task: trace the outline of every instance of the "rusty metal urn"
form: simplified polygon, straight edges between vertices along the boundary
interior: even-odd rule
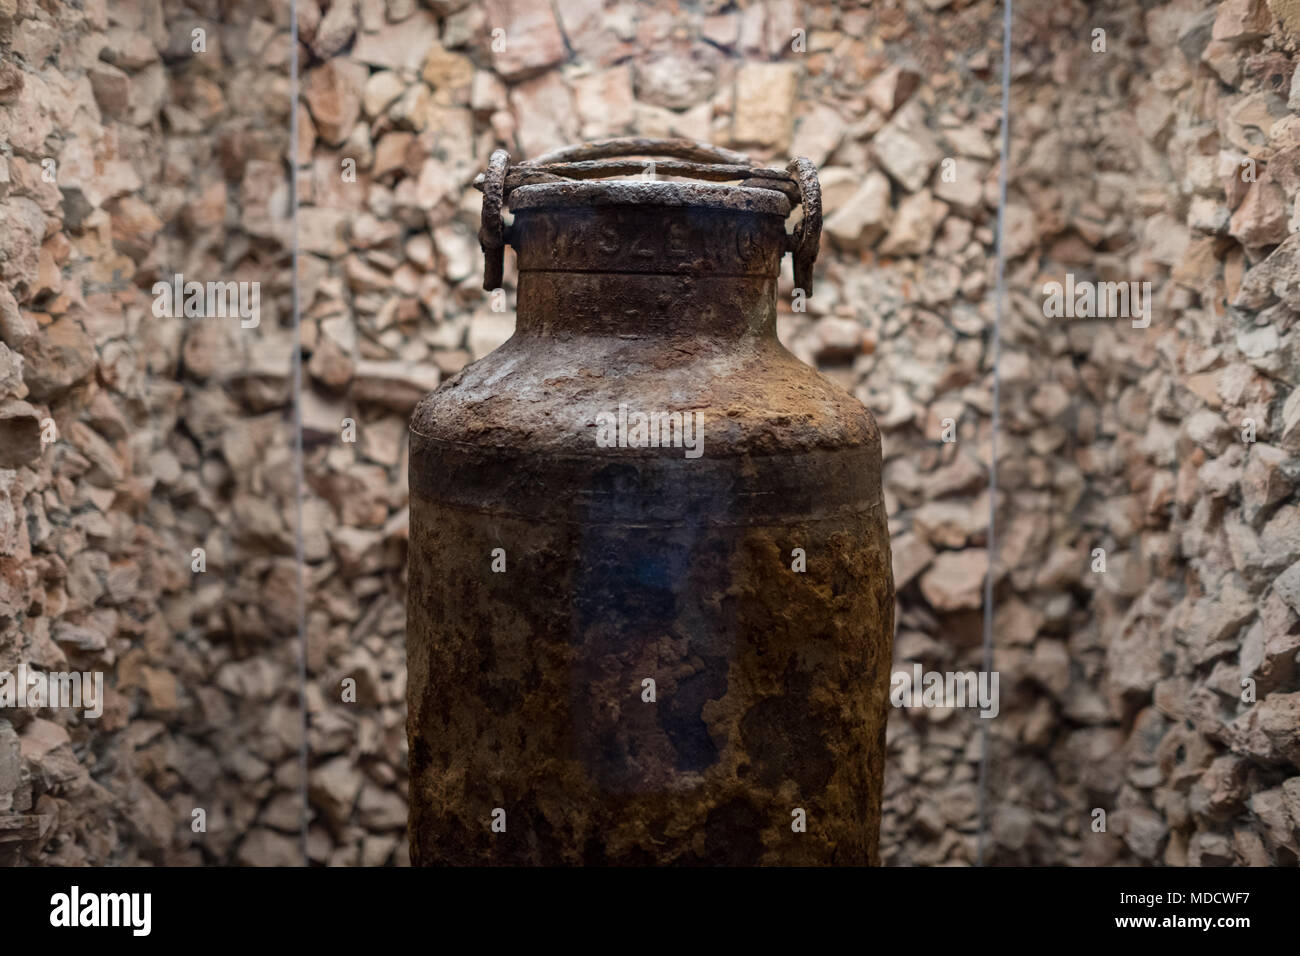
[[[776,336],[778,267],[791,251],[796,285],[809,296],[822,214],[815,170],[805,159],[779,170],[756,167],[737,154],[686,141],[615,140],[573,147],[515,166],[498,150],[476,185],[484,191],[485,289],[501,285],[504,245],[517,250],[517,331],[502,347],[464,369],[419,403],[410,425],[410,533],[407,647],[411,858],[417,865],[805,865],[877,863],[894,598],[877,426],[864,406],[785,350]],[[601,180],[643,172],[649,161],[656,181]],[[787,234],[786,219],[800,206],[803,218]]]

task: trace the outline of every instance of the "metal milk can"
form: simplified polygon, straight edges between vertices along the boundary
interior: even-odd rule
[[[689,141],[626,139],[584,144],[515,165],[498,150],[481,177],[486,290],[501,286],[505,244],[517,251],[517,331],[504,345],[454,376],[419,404],[410,423],[410,531],[407,647],[411,857],[415,864],[636,865],[875,864],[878,848],[894,597],[877,425],[863,405],[786,351],[776,336],[778,270],[790,251],[799,294],[809,295],[821,224],[820,192],[814,166],[800,158],[784,169],[758,168],[740,154]],[[790,233],[785,223],[795,207],[803,214]],[[602,179],[649,173],[654,181]]]

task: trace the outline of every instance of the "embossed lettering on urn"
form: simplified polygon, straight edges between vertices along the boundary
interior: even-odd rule
[[[489,284],[495,256],[507,241],[518,254],[517,322],[514,337],[422,400],[411,421],[408,682],[411,855],[416,864],[652,865],[877,863],[894,599],[877,427],[864,406],[791,355],[775,336],[777,280],[782,255],[794,249],[797,275],[809,284],[820,214],[811,167],[756,171],[739,186],[696,182],[572,181],[600,164],[508,164],[498,158],[483,183]],[[787,236],[792,197],[805,205],[804,223]],[[718,178],[730,168],[714,162],[679,173]],[[508,230],[488,221],[505,201],[515,218]],[[639,151],[686,155],[678,144],[635,144]]]

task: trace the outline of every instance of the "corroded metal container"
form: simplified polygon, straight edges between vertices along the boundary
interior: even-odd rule
[[[876,864],[893,625],[893,588],[877,426],[864,406],[787,352],[775,336],[778,269],[784,252],[794,252],[796,283],[809,295],[821,213],[814,169],[800,159],[785,170],[760,169],[725,151],[683,142],[607,141],[513,166],[500,151],[482,178],[487,288],[499,285],[503,245],[515,247],[519,271],[515,335],[420,402],[411,422],[408,678],[411,855],[415,864]],[[589,181],[640,170],[649,154],[674,156],[655,173],[710,181]],[[802,221],[787,235],[786,217],[802,205]],[[508,230],[499,221],[503,203],[515,216]]]

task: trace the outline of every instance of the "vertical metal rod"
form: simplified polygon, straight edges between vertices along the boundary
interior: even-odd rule
[[[988,569],[986,575],[983,614],[983,667],[986,673],[993,670],[994,572],[996,557],[997,472],[997,441],[1000,424],[999,404],[1000,400],[1000,332],[1005,300],[1005,213],[1007,201],[1008,168],[1010,160],[1010,77],[1012,0],[1003,0],[1003,55],[1001,77],[1001,159],[999,175],[996,258],[996,303],[992,345],[993,359],[993,385],[990,448],[989,483]],[[980,718],[985,721],[982,728],[978,796],[979,811],[977,865],[984,865],[988,819],[988,799],[989,725],[986,718]]]
[[[298,672],[300,687],[300,719],[301,741],[299,754],[301,815],[300,820],[300,841],[304,867],[310,864],[307,851],[309,811],[308,796],[308,780],[307,639],[305,612],[305,550],[303,534],[304,457],[301,398],[302,394],[302,367],[300,321],[298,198],[297,186],[298,164],[298,109],[299,90],[297,0],[290,0],[290,73],[291,87],[290,122],[290,159],[291,269],[291,289],[293,344],[292,356],[293,420],[294,436],[293,459],[295,510],[296,611],[298,646]]]

